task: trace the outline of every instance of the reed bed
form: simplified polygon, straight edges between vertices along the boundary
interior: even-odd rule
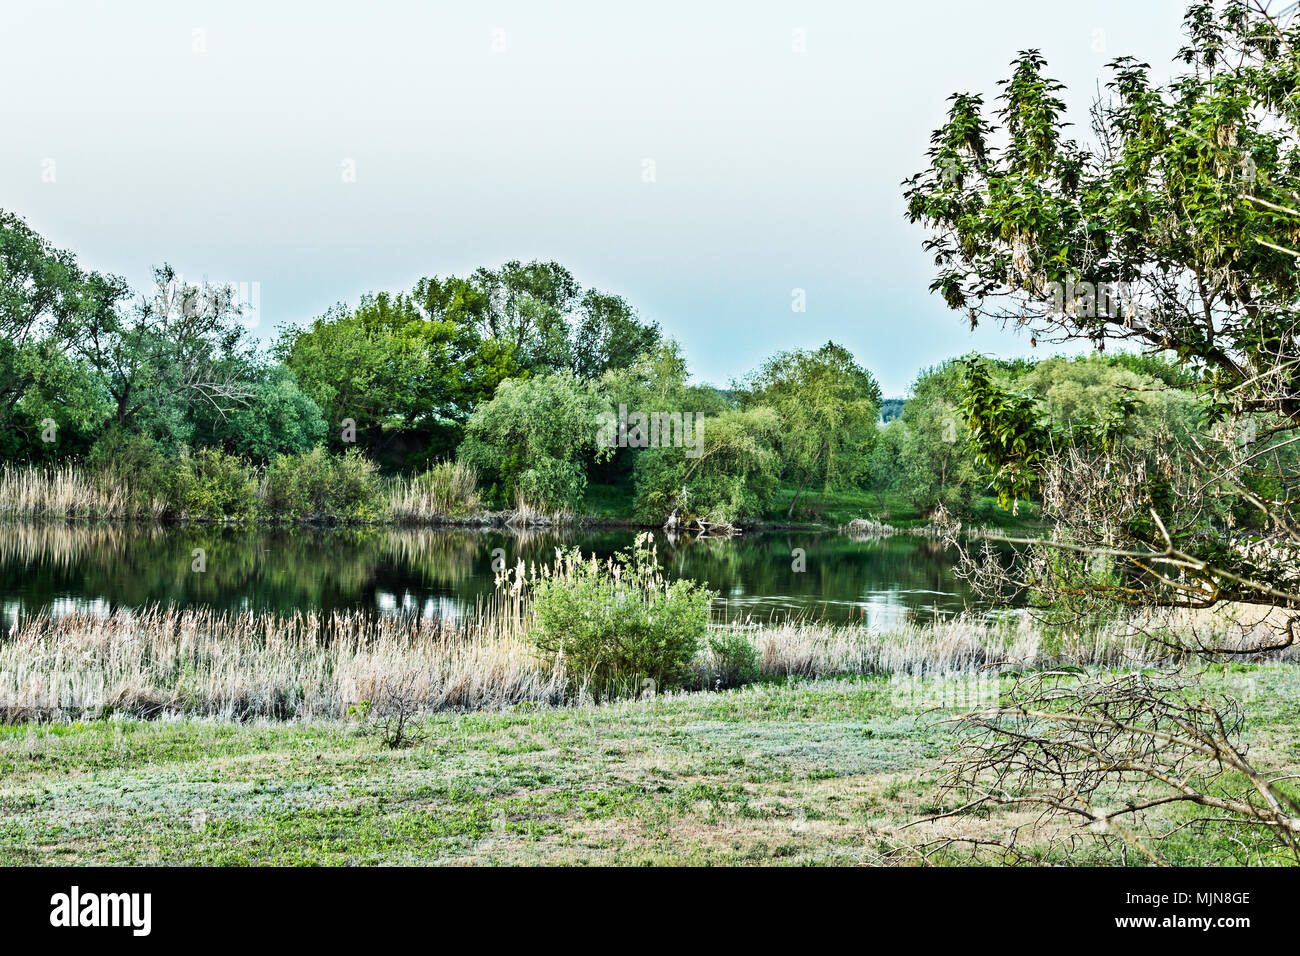
[[[33,617],[0,645],[0,719],[15,720],[72,718],[112,713],[149,717],[183,714],[243,720],[260,717],[283,719],[340,718],[361,701],[373,700],[387,687],[401,685],[413,706],[422,711],[496,709],[519,702],[558,703],[563,700],[563,672],[539,666],[506,618],[480,615],[471,621],[455,622],[407,616],[371,616],[359,613],[323,615],[225,614],[207,611],[153,608],[144,612]]]
[[[462,517],[480,514],[483,504],[475,470],[461,462],[440,462],[419,475],[395,480],[390,484],[388,498],[388,512],[393,521],[410,523],[422,523],[448,517]]]
[[[554,706],[586,697],[570,687],[562,660],[540,661],[529,642],[527,603],[506,593],[459,621],[409,615],[226,613],[160,608],[100,615],[80,611],[63,617],[39,615],[22,622],[0,645],[0,720],[71,719],[115,713],[141,717],[188,715],[232,719],[334,719],[398,686],[418,712],[496,710],[525,702]],[[762,676],[820,678],[849,675],[944,676],[975,673],[994,664],[1138,667],[1169,655],[1132,626],[1117,624],[1074,635],[1045,630],[1027,616],[995,622],[967,617],[876,632],[864,627],[793,623],[782,625],[715,625],[742,632],[756,645]],[[699,661],[702,673],[710,669],[707,648]],[[1274,657],[1296,660],[1295,650]]]
[[[138,509],[126,490],[106,484],[73,467],[40,468],[5,464],[0,469],[0,517],[78,520],[83,519],[115,519],[135,516]]]
[[[1147,639],[1123,627],[1105,627],[1073,636],[1047,632],[1026,615],[999,622],[964,616],[926,624],[906,623],[884,632],[858,626],[837,626],[803,622],[754,627],[753,638],[759,652],[762,673],[768,676],[797,676],[819,678],[843,675],[885,675],[942,676],[971,673],[996,665],[1049,665],[1110,666],[1151,662],[1159,653]]]

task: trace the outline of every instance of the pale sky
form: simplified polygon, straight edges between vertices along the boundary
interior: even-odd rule
[[[257,284],[261,336],[371,291],[409,289],[421,275],[459,273],[513,259],[557,259],[585,285],[620,294],[683,342],[696,376],[722,385],[747,372],[773,351],[840,341],[877,375],[887,396],[902,395],[921,367],[973,349],[1004,355],[1029,353],[1027,340],[991,326],[974,332],[927,291],[933,267],[921,249],[923,231],[905,222],[899,182],[921,168],[929,137],[954,90],[983,92],[991,102],[1017,50],[1041,47],[1080,125],[1107,59],[1130,53],[1168,72],[1181,37],[1183,0],[1108,0],[1067,6],[1034,0],[875,2],[418,2],[5,0],[0,8],[0,202],[90,268],[116,273],[145,289],[152,265],[168,261],[190,280]],[[807,312],[791,312],[794,289],[805,289]]]

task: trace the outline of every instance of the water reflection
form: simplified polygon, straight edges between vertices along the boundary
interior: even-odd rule
[[[228,611],[370,609],[380,613],[407,612],[430,616],[457,616],[491,594],[493,550],[502,548],[508,562],[550,562],[556,548],[577,546],[604,556],[631,545],[634,530],[511,533],[498,530],[319,529],[137,528],[48,525],[0,525],[0,620],[7,631],[24,615],[82,610],[102,613],[154,604],[205,606]],[[671,575],[702,579],[719,592],[718,615],[729,620],[804,619],[863,623],[877,628],[954,614],[975,603],[952,571],[952,556],[934,540],[905,536],[863,541],[836,534],[780,534],[702,540],[658,536],[659,554]],[[191,570],[196,548],[206,553],[206,571]]]

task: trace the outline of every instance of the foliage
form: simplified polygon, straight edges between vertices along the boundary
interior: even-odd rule
[[[332,453],[317,445],[309,451],[290,455],[277,455],[266,469],[262,494],[263,507],[270,516],[293,519],[333,519],[341,521],[363,521],[375,519],[380,513],[380,489],[376,465],[354,448],[341,455]]]
[[[467,416],[478,403],[488,400],[499,382],[520,370],[508,351],[495,342],[483,340],[467,316],[445,306],[435,290],[421,284],[412,295],[367,295],[353,312],[336,307],[304,329],[286,329],[275,350],[323,412],[332,443],[343,444],[345,421],[354,422],[357,443],[375,455],[407,442],[434,450],[454,447]]]
[[[15,214],[0,209],[0,432],[1,450],[13,455],[19,448],[13,441],[41,420],[17,415],[18,407],[37,387],[45,390],[47,399],[58,375],[52,367],[69,371],[67,352],[90,328],[114,315],[118,302],[128,291],[123,279],[81,270],[71,252],[56,249]],[[25,444],[38,449],[38,443],[29,440]],[[33,407],[29,412],[44,412]]]
[[[695,517],[721,522],[732,522],[759,517],[777,487],[780,457],[777,448],[781,420],[771,407],[759,406],[751,408],[729,410],[703,420],[702,446],[697,457],[688,457],[682,448],[665,447],[642,450],[637,456],[635,468],[636,514],[643,520],[658,523],[677,510],[682,518]]]
[[[709,663],[704,672],[705,686],[716,687],[735,687],[754,682],[759,678],[761,669],[758,649],[750,638],[741,631],[721,630],[708,634],[707,645],[710,652]]]
[[[147,436],[131,432],[119,424],[109,427],[91,449],[86,461],[104,487],[123,490],[129,495],[136,511],[148,515],[163,511],[171,499],[175,467],[167,461],[157,443]]]
[[[313,447],[325,437],[326,425],[319,407],[299,386],[290,370],[281,365],[255,366],[248,369],[245,378],[251,385],[251,395],[245,404],[223,414],[207,404],[198,407],[193,435],[194,444],[217,445],[228,451],[259,463],[267,462],[276,455],[303,452]]]
[[[554,510],[577,507],[586,488],[585,463],[589,458],[607,456],[610,450],[596,447],[597,419],[602,407],[592,386],[567,372],[503,382],[492,400],[475,411],[466,426],[466,437],[459,450],[459,458],[483,476],[492,498],[510,505],[521,501],[533,507]]]
[[[967,422],[960,406],[961,373],[957,364],[951,361],[921,372],[898,419],[886,426],[880,437],[879,446],[866,465],[875,487],[896,490],[924,514],[932,513],[941,507],[957,517],[969,516],[985,486],[967,440]]]
[[[780,353],[768,360],[748,381],[743,400],[746,406],[769,405],[782,421],[779,443],[783,472],[799,482],[787,516],[792,517],[804,486],[817,481],[825,490],[849,485],[861,477],[871,448],[875,441],[881,394],[872,375],[856,363],[849,351],[831,341],[815,352],[799,351]]]
[[[171,516],[193,520],[246,520],[256,516],[258,501],[258,481],[255,471],[241,459],[213,447],[183,454],[178,460],[171,485],[168,510]]]
[[[247,402],[252,391],[241,375],[246,361],[239,348],[245,331],[239,321],[240,308],[230,286],[199,286],[187,283],[169,265],[154,270],[154,295],[141,297],[132,309],[97,310],[74,344],[74,352],[93,369],[112,406],[111,417],[117,424],[148,433],[173,448],[190,442],[194,407],[207,405],[220,415]]]
[[[631,549],[606,562],[584,558],[580,551],[558,552],[554,566],[525,580],[521,569],[515,570],[512,586],[530,588],[534,618],[530,639],[547,661],[562,661],[572,683],[599,698],[644,691],[647,681],[660,690],[680,686],[690,679],[695,657],[708,630],[709,608],[715,594],[699,583],[681,579],[668,583],[660,570],[651,536],[643,533]]]
[[[910,218],[928,226],[939,272],[932,287],[974,322],[987,315],[1015,322],[1036,337],[1130,343],[1176,358],[1180,372],[1159,377],[1201,403],[1203,425],[1220,430],[1215,438],[1175,420],[1162,424],[1147,443],[1135,440],[1141,401],[1115,381],[1109,410],[1085,427],[1064,427],[1027,395],[973,368],[966,412],[1003,501],[1040,493],[1071,547],[1119,550],[1139,585],[1122,599],[1197,605],[1225,600],[1293,607],[1300,601],[1295,575],[1297,471],[1286,454],[1300,424],[1300,378],[1295,374],[1300,242],[1300,134],[1298,127],[1300,20],[1235,1],[1224,4],[1196,3],[1187,9],[1183,75],[1158,86],[1146,65],[1124,57],[1112,63],[1107,93],[1093,109],[1092,149],[1065,137],[1064,104],[1037,51],[1022,53],[1004,87],[994,129],[978,96],[954,95],[947,122],[932,136],[931,168],[906,182]],[[1279,540],[1267,548],[1239,541],[1235,524],[1247,514]]]

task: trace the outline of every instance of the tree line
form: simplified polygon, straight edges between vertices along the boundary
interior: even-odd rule
[[[619,296],[584,287],[558,262],[511,262],[464,276],[424,277],[408,292],[366,294],[355,307],[337,306],[305,325],[282,327],[266,349],[252,341],[232,288],[187,283],[169,266],[157,268],[150,291],[134,294],[123,280],[84,269],[11,213],[0,214],[0,324],[0,458],[15,464],[77,463],[152,501],[166,496],[177,514],[247,518],[259,469],[264,507],[362,518],[370,514],[367,469],[415,476],[454,459],[473,474],[472,506],[581,512],[592,484],[620,497],[619,516],[658,525],[674,514],[725,522],[806,517],[810,502],[831,491],[871,491],[874,512],[888,519],[892,508],[970,516],[988,506],[989,478],[967,437],[962,367],[956,360],[922,371],[906,400],[885,400],[873,375],[841,344],[776,353],[726,390],[694,382],[681,347]],[[1137,432],[1150,435],[1188,411],[1169,385],[1179,373],[1164,359],[1122,356],[993,363],[998,381],[1040,397],[1046,419],[1071,424],[1103,419],[1112,389],[1129,388],[1137,398]]]

